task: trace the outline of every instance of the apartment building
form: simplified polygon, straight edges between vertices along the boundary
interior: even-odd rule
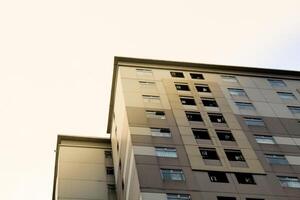
[[[59,135],[57,140],[56,157],[53,192],[52,200],[116,200],[116,195],[114,177],[114,172],[112,160],[112,155],[110,139],[100,138],[93,138],[73,136]]]
[[[119,200],[258,200],[300,200],[300,72],[280,70],[214,65],[116,57],[115,62],[107,132],[111,134],[111,140],[117,196]]]

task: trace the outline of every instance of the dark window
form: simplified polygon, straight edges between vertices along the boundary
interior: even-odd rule
[[[219,140],[224,141],[235,141],[235,140],[231,132],[230,131],[222,130],[216,130],[217,135],[219,139]]]
[[[191,97],[180,97],[180,100],[183,105],[196,105],[195,100]]]
[[[246,200],[265,200],[262,198],[246,198]]]
[[[105,154],[105,158],[112,158],[112,152],[110,151],[106,151],[104,152]]]
[[[119,142],[117,140],[117,151],[119,151]]]
[[[162,111],[156,111],[150,110],[146,110],[146,114],[147,118],[160,119],[166,119],[165,113]]]
[[[245,117],[244,119],[245,123],[249,126],[261,126],[261,127],[265,126],[264,121],[260,118],[251,118]]]
[[[150,127],[150,131],[152,136],[157,137],[171,137],[171,133],[169,128],[160,128]]]
[[[235,173],[235,175],[237,179],[240,184],[256,184],[252,175],[247,173]]]
[[[199,148],[201,155],[203,159],[218,160],[219,160],[218,154],[217,153],[215,149],[213,148]]]
[[[126,189],[125,188],[125,184],[123,179],[122,181],[122,190]]]
[[[217,200],[236,200],[236,198],[234,197],[227,197],[219,196],[218,195]]]
[[[209,85],[203,84],[198,84],[196,85],[195,86],[197,91],[200,92],[205,92],[210,93],[211,91],[209,87],[207,86]]]
[[[298,106],[287,106],[288,108],[291,112],[291,113],[296,114],[300,114],[300,107]]]
[[[183,72],[170,72],[171,76],[173,77],[184,78],[184,76]]]
[[[226,123],[225,119],[222,114],[218,113],[208,113],[209,119],[210,117],[211,122],[216,123]]]
[[[122,165],[121,160],[119,160],[119,168],[121,171]]]
[[[212,183],[213,182],[218,182],[227,183],[229,182],[227,178],[226,173],[222,172],[208,172],[208,175]]]
[[[188,84],[177,84],[179,83],[175,84],[176,89],[182,91],[190,91]]]
[[[195,73],[190,73],[191,78],[194,79],[204,79],[203,74]]]
[[[272,87],[285,87],[286,85],[283,80],[275,79],[268,79],[268,81]]]
[[[114,175],[114,171],[113,167],[106,167],[106,174],[109,175]]]
[[[241,152],[242,151],[236,150],[225,150],[226,155],[229,161],[245,161],[245,160]]]
[[[189,194],[177,194],[171,193],[173,194],[167,194],[167,200],[191,200],[191,198]]]
[[[201,98],[203,105],[209,107],[218,107],[218,105],[215,99],[211,98]]]
[[[186,116],[188,120],[189,121],[203,121],[201,116],[200,112],[194,112],[186,111],[185,114],[186,112]]]
[[[192,131],[195,139],[210,139],[210,137],[207,129],[192,128]]]

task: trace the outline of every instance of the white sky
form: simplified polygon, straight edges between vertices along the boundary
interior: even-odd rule
[[[58,134],[65,134],[91,136],[104,136],[106,129],[113,62],[114,55],[123,56],[182,61],[275,68],[295,70],[300,70],[300,4],[300,0],[271,1],[265,0],[253,1],[199,1],[157,0],[145,1],[111,0],[107,1],[93,0],[1,0],[0,5],[0,147],[0,181],[0,200],[51,200],[56,139]]]

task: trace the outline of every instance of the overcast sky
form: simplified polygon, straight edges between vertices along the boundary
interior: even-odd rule
[[[106,1],[94,0],[1,0],[0,5],[0,147],[0,181],[0,200],[51,200],[54,166],[55,149],[57,134],[64,134],[90,136],[104,136],[106,129],[113,63],[113,56],[123,56],[180,61],[262,67],[295,70],[300,70],[300,1],[278,1],[258,0],[244,1],[158,0],[145,1],[111,0]]]

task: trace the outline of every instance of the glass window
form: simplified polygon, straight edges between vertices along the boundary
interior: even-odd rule
[[[275,144],[275,142],[272,136],[262,135],[255,135],[255,139],[257,143],[264,144]]]
[[[256,184],[254,179],[252,175],[247,173],[235,173],[235,175],[237,179],[240,184]]]
[[[147,118],[160,119],[166,119],[165,114],[163,111],[158,111],[146,110],[146,114]]]
[[[189,194],[176,194],[172,193],[174,194],[167,194],[167,200],[191,200],[191,198]]]
[[[210,87],[209,89],[208,85],[204,84],[195,84],[195,87],[198,92],[202,92],[209,93],[211,92]]]
[[[278,176],[278,178],[282,187],[300,188],[300,182],[298,178],[296,177],[280,176]]]
[[[235,140],[231,132],[226,130],[216,130],[217,135],[219,139],[219,140],[224,141],[235,141]]]
[[[247,97],[247,96],[246,92],[242,89],[234,88],[228,88],[229,94],[233,97]]]
[[[186,111],[185,113],[188,120],[189,121],[203,121],[201,116],[200,112],[196,112]]]
[[[208,139],[209,141],[210,137],[207,129],[193,128],[192,127],[192,131],[195,139]]]
[[[275,79],[268,79],[268,81],[272,87],[286,87],[286,85],[283,80]]]
[[[229,197],[219,196],[218,195],[217,200],[236,200],[236,198],[234,197]]]
[[[185,179],[183,171],[180,169],[161,169],[160,172],[161,172],[161,176],[164,181],[184,181]]]
[[[106,174],[109,175],[114,175],[114,168],[112,167],[106,167]]]
[[[137,75],[142,76],[152,76],[153,74],[152,75],[152,70],[150,69],[136,69],[136,71]]]
[[[267,159],[268,163],[272,164],[287,165],[289,164],[285,156],[284,155],[274,154],[265,154],[265,158]]]
[[[225,119],[221,113],[208,113],[209,119],[210,117],[211,122],[216,123],[226,123]]]
[[[203,74],[197,73],[190,73],[191,78],[194,79],[204,79]]]
[[[177,158],[177,155],[176,148],[164,147],[155,147],[156,155],[159,157],[164,157]]]
[[[211,182],[216,182],[227,183],[229,182],[227,178],[226,173],[222,172],[216,172],[211,171],[207,173],[209,174],[208,175],[209,177]]]
[[[213,148],[201,148],[200,146],[199,150],[201,155],[203,159],[215,160],[219,160],[219,158],[217,153],[215,149]]]
[[[237,78],[235,76],[229,75],[221,75],[222,80],[226,82],[230,82],[234,83],[238,82]]]
[[[255,110],[255,108],[252,103],[240,102],[235,102],[236,106],[241,110]]]
[[[203,105],[207,107],[218,107],[218,105],[215,99],[213,98],[201,98]]]
[[[184,78],[184,76],[183,72],[170,72],[171,76],[174,77],[180,78]]]
[[[140,86],[144,88],[152,88],[156,86],[156,83],[151,81],[139,81]]]
[[[193,97],[185,97],[181,96],[180,99],[181,103],[184,105],[196,105],[195,101]]]
[[[229,161],[245,161],[245,160],[240,150],[225,150],[225,153]]]
[[[144,102],[147,103],[160,103],[160,97],[159,96],[147,95],[142,95],[143,97]]]
[[[248,126],[265,126],[264,121],[260,118],[244,118],[245,122]]]
[[[296,106],[287,106],[288,108],[291,112],[291,113],[296,114],[300,114],[300,107]]]
[[[297,99],[295,95],[293,93],[289,92],[277,92],[277,93],[282,100],[296,100]]]
[[[157,137],[171,137],[171,133],[169,128],[160,128],[150,127],[150,131],[152,136]]]
[[[188,84],[184,83],[175,83],[175,86],[177,90],[182,91],[190,91]]]

